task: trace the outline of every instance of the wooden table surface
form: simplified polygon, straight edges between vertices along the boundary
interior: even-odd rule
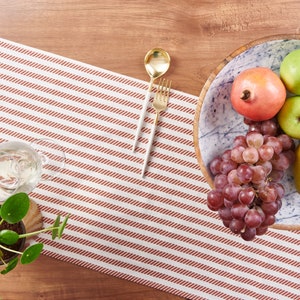
[[[149,79],[143,65],[144,54],[153,47],[162,47],[168,51],[173,61],[166,77],[173,79],[173,88],[198,96],[210,73],[226,56],[242,45],[265,36],[281,34],[300,34],[299,16],[300,8],[300,1],[268,0],[263,1],[217,0],[210,1],[194,0],[158,1],[134,0],[20,0],[0,0],[0,37],[51,52],[126,75],[148,81]],[[132,299],[173,300],[182,298],[160,291],[43,256],[30,266],[20,266],[13,272],[0,278],[0,299],[24,300],[29,299]]]

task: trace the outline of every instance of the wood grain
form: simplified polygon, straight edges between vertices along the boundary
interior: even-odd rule
[[[116,299],[133,300],[154,300],[158,299],[171,300],[178,300],[182,298],[131,282],[89,270],[85,268],[74,266],[68,263],[59,261],[42,255],[37,261],[30,265],[20,265],[16,271],[1,277],[0,286],[0,299],[7,300],[27,300],[31,299],[38,300],[50,299],[69,300],[82,300],[99,299],[112,300]]]
[[[172,64],[167,77],[173,80],[172,88],[198,96],[209,75],[223,59],[243,45],[262,37],[277,34],[300,34],[299,15],[300,1],[268,0],[264,1],[216,0],[212,1],[186,0],[167,1],[123,0],[51,0],[0,0],[0,37],[41,49],[143,80],[149,80],[143,65],[144,54],[153,47],[162,47],[168,51],[172,59]],[[102,274],[43,256],[31,266],[20,266],[16,271],[1,278],[0,285],[0,298],[7,299],[154,299],[181,299],[175,296],[130,282]]]

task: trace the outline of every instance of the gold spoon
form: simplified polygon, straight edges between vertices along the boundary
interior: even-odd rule
[[[164,50],[160,48],[154,48],[149,51],[145,56],[144,60],[144,64],[147,72],[150,77],[150,81],[143,105],[137,128],[135,137],[132,151],[134,152],[145,115],[148,104],[151,94],[153,84],[155,80],[165,74],[169,68],[171,59],[168,53]]]

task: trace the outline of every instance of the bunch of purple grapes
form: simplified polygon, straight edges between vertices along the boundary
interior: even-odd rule
[[[229,228],[232,232],[241,236],[244,240],[249,241],[254,239],[256,235],[262,235],[266,233],[269,226],[275,223],[276,219],[275,215],[280,209],[285,191],[281,181],[286,171],[293,163],[295,159],[295,145],[294,140],[280,130],[276,118],[269,120],[260,122],[256,122],[245,119],[244,121],[248,126],[248,131],[245,136],[236,136],[233,142],[233,147],[225,151],[221,155],[214,158],[210,163],[210,170],[214,177],[214,189],[209,192],[207,196],[207,205],[212,211],[217,211],[224,225]]]

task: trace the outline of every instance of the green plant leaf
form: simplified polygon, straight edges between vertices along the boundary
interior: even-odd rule
[[[14,231],[5,229],[0,231],[0,243],[3,243],[7,245],[11,245],[15,244],[18,240],[19,238],[19,234]]]
[[[67,215],[64,220],[60,225],[58,229],[58,238],[61,238],[64,230],[66,226],[69,216],[70,215]]]
[[[52,240],[54,240],[58,235],[58,229],[60,222],[60,215],[58,215],[55,220],[54,224],[53,225],[54,229],[52,231]]]
[[[23,253],[21,257],[21,263],[24,264],[28,264],[32,262],[38,258],[43,249],[43,245],[42,243],[38,243],[33,245],[32,245],[27,248]]]
[[[5,269],[1,271],[1,274],[4,274],[2,275],[6,274],[12,270],[17,266],[19,258],[18,260],[18,257],[13,258],[15,259],[10,260],[8,264],[7,264]]]
[[[3,219],[7,222],[11,224],[12,224],[16,223],[20,221],[25,217],[27,213],[29,208],[30,202],[28,195],[25,193],[18,193],[11,196],[2,204],[0,213],[1,213],[2,220]]]

